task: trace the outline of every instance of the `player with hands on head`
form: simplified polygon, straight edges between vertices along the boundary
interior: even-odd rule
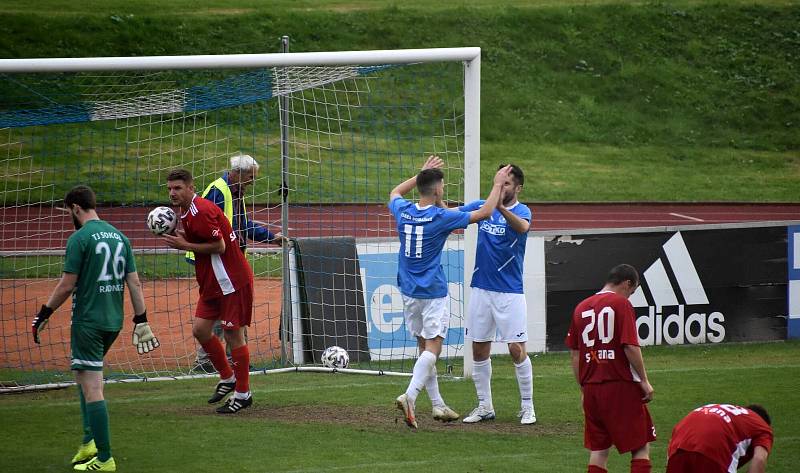
[[[506,343],[514,364],[520,396],[520,410],[518,414],[521,424],[528,425],[537,423],[533,400],[533,367],[527,352],[527,305],[523,289],[523,271],[525,252],[531,218],[531,210],[517,199],[524,185],[524,174],[518,166],[511,164],[510,174],[504,183],[500,200],[490,218],[479,223],[475,265],[471,282],[472,291],[469,303],[465,337],[472,339],[473,364],[473,377],[479,405],[463,419],[463,423],[475,423],[495,418],[491,387],[492,368],[490,354],[492,341]],[[477,200],[458,208],[463,211],[477,210],[485,201]]]
[[[103,391],[103,359],[122,328],[124,288],[127,283],[135,315],[134,320],[133,343],[139,353],[146,353],[158,347],[159,343],[147,322],[145,302],[130,243],[127,237],[107,222],[100,220],[96,212],[96,196],[88,186],[76,186],[69,191],[64,200],[65,207],[70,212],[76,231],[68,239],[62,277],[46,303],[42,307],[32,323],[32,333],[35,344],[41,343],[41,335],[51,315],[72,295],[73,299],[71,331],[71,368],[75,373],[82,415],[84,436],[83,441],[72,461],[75,471],[116,471],[116,463],[111,453],[108,413]]]
[[[396,221],[400,245],[397,280],[404,303],[404,316],[407,329],[417,338],[420,354],[414,366],[411,380],[406,391],[395,399],[396,407],[403,411],[405,423],[410,427],[417,428],[415,406],[417,395],[425,388],[432,403],[434,419],[446,422],[458,419],[459,415],[446,405],[440,394],[435,366],[449,325],[448,287],[441,261],[442,250],[450,233],[489,217],[497,205],[503,185],[510,172],[510,167],[505,167],[497,172],[492,190],[484,205],[472,212],[467,212],[443,208],[444,183],[443,162],[438,156],[430,156],[418,174],[397,185],[390,193],[389,208]],[[416,204],[402,197],[416,187],[420,199]]]
[[[638,339],[633,306],[628,299],[638,288],[639,278],[636,268],[622,263],[611,270],[601,291],[581,301],[574,311],[565,343],[570,350],[573,373],[581,389],[585,424],[584,446],[590,450],[588,473],[605,473],[610,448],[613,444],[620,453],[632,452],[630,473],[648,473],[652,470],[649,455],[649,443],[656,440],[655,428],[646,405],[653,398],[654,390],[648,380]]]

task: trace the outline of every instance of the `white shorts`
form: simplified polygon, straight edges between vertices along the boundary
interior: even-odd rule
[[[428,339],[439,337],[445,338],[446,336],[449,324],[449,312],[448,307],[449,301],[449,297],[445,297],[433,299],[419,299],[403,295],[404,309],[404,315],[406,326],[413,336]]]
[[[476,342],[488,342],[519,343],[528,341],[527,326],[527,306],[524,294],[508,293],[490,291],[479,288],[472,288],[469,305],[465,336]]]

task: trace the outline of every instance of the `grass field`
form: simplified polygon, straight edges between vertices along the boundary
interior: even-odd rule
[[[395,472],[422,471],[457,472],[487,472],[502,471],[553,472],[584,471],[587,456],[582,447],[582,421],[578,394],[565,352],[534,356],[537,425],[523,428],[517,424],[518,394],[511,361],[506,357],[495,357],[493,390],[498,419],[488,425],[435,425],[428,415],[430,406],[424,394],[418,403],[420,430],[412,433],[396,416],[391,400],[406,388],[407,378],[299,373],[255,376],[251,381],[256,403],[235,418],[218,417],[205,402],[214,382],[210,380],[107,385],[114,454],[121,471],[265,472],[368,471]],[[652,452],[654,471],[663,471],[666,448],[673,425],[694,407],[711,402],[742,404],[757,402],[766,406],[772,417],[776,440],[767,471],[790,473],[800,470],[800,426],[795,417],[800,408],[796,385],[800,375],[800,343],[794,342],[681,347],[650,347],[643,351],[656,396],[650,407],[659,435]],[[80,414],[74,387],[63,390],[3,396],[0,407],[7,435],[0,445],[3,471],[69,472],[68,462],[80,439]],[[442,394],[450,405],[463,413],[474,407],[474,387],[470,381],[441,380]],[[609,471],[627,471],[628,459],[612,452]]]
[[[793,184],[800,176],[800,62],[799,3],[795,1],[727,2],[685,1],[663,2],[482,0],[475,2],[306,1],[298,2],[217,1],[198,4],[184,0],[154,7],[155,2],[41,0],[34,7],[20,0],[0,4],[0,57],[124,56],[259,52],[276,52],[280,35],[291,35],[293,51],[482,46],[482,169],[486,174],[501,161],[514,160],[533,176],[522,198],[533,201],[800,201],[800,191]],[[43,166],[57,175],[71,164],[71,158]]]

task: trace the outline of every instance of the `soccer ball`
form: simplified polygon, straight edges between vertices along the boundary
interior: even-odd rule
[[[172,234],[177,226],[177,217],[174,211],[168,207],[161,206],[152,210],[147,217],[147,226],[152,233],[156,235],[162,235],[166,233]]]
[[[326,367],[330,368],[339,369],[347,368],[349,361],[349,356],[346,350],[338,346],[331,346],[324,351],[321,357],[322,364]]]

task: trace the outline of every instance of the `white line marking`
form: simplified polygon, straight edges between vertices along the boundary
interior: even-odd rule
[[[673,216],[687,219],[699,222],[704,222],[705,220],[685,215],[677,213],[669,213],[669,215]]]

